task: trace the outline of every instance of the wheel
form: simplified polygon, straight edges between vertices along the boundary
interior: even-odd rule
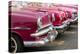
[[[9,52],[14,53],[23,51],[23,45],[20,40],[16,35],[12,35],[9,39]]]

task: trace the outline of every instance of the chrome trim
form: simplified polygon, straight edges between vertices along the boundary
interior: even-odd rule
[[[74,18],[76,19],[70,19],[69,18],[70,22],[74,22],[78,20],[78,17]]]
[[[76,16],[77,18],[77,12],[73,12],[72,15],[72,17],[70,18],[75,19]]]
[[[48,36],[49,41],[51,41],[52,43],[53,39],[54,41],[57,36],[58,32],[55,30],[51,30],[53,31],[48,32],[48,34],[49,38]]]
[[[44,45],[50,41],[51,41],[52,43],[53,39],[54,41],[57,36],[58,32],[55,30],[53,30],[47,33],[49,34],[44,38],[40,39],[42,40],[36,41],[24,41],[24,46],[29,47],[35,46],[39,46]],[[55,32],[52,32],[53,31]]]
[[[12,36],[11,39],[14,43],[15,46],[10,46],[13,47],[15,48],[13,51],[14,54],[17,50],[17,45],[16,41]],[[12,42],[11,41],[11,43],[12,43]]]
[[[31,34],[31,36],[36,36],[34,37],[40,36],[47,33],[52,30],[54,29],[52,28],[54,27],[50,26],[48,28],[41,30],[35,33]]]
[[[62,17],[62,15],[59,15],[60,20],[64,19]]]
[[[39,21],[42,19],[39,15],[38,21],[37,19],[38,30],[42,29],[48,26],[52,25],[52,23],[50,23],[46,25],[42,26],[42,23]],[[50,19],[49,22],[51,22]]]
[[[50,41],[48,39],[45,43],[45,41],[24,41],[24,46],[29,47],[35,46],[39,46],[43,45],[48,42]]]
[[[69,25],[70,24],[70,20],[68,19],[63,22],[61,23],[64,24],[68,24]]]
[[[41,17],[39,15],[37,22],[38,27],[40,28],[42,24],[41,21]]]
[[[13,29],[24,30],[30,30],[32,28],[24,27],[13,27],[15,28],[11,28],[9,29]]]
[[[55,21],[56,19],[53,13],[52,15],[52,21]]]
[[[42,26],[39,28],[37,29],[39,30],[52,25],[52,24],[53,23]]]
[[[64,24],[60,26],[52,26],[56,29],[62,29],[68,26],[66,25],[68,24]]]
[[[48,17],[49,22],[51,22],[51,16],[49,14]]]
[[[70,18],[74,19],[75,18],[75,14],[73,13],[72,12],[72,17]]]
[[[68,12],[66,12],[66,16],[68,17]]]

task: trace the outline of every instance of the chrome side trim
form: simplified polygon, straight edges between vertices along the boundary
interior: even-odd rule
[[[9,28],[12,29],[23,30],[30,30],[32,28],[24,27],[15,27],[13,28]]]

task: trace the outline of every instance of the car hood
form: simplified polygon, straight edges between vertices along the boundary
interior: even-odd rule
[[[14,10],[16,11],[12,11],[12,14],[25,16],[26,18],[26,16],[34,18],[42,17],[48,14],[45,12],[39,12],[35,11],[23,10],[16,10],[18,11]]]

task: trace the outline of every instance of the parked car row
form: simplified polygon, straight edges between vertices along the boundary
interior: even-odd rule
[[[41,5],[42,6],[35,6],[37,7],[33,6],[26,6],[28,5],[22,6],[19,8],[13,5],[12,6],[10,1],[9,8],[9,19],[11,19],[10,23],[11,23],[10,27],[9,28],[10,32],[9,45],[9,52],[18,52],[22,51],[24,46],[29,47],[37,46],[41,46],[47,44],[48,42],[52,42],[54,39],[55,41],[55,39],[59,33],[63,33],[69,26],[70,24],[76,22],[78,19],[78,12],[77,14],[78,10],[78,7],[74,5],[70,6],[66,5],[57,5],[59,4],[49,6],[45,6]]]

